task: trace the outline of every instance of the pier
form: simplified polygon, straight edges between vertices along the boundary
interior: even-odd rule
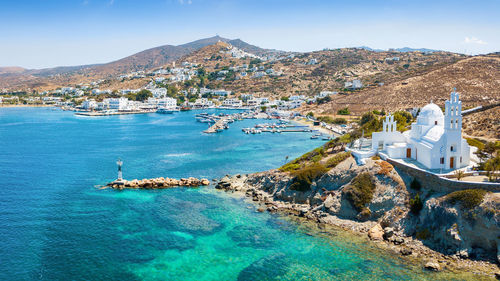
[[[177,187],[191,187],[206,186],[210,184],[210,181],[207,179],[199,179],[191,177],[178,179],[160,177],[158,178],[147,179],[137,180],[138,179],[130,180],[118,179],[114,181],[109,183],[102,188],[110,188],[122,190],[125,189],[165,189]]]

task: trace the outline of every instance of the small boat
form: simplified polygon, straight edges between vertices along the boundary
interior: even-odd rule
[[[309,138],[311,139],[318,139],[319,137],[320,136],[314,135]]]

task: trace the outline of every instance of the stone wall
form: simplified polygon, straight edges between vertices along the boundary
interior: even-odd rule
[[[402,172],[410,176],[416,178],[420,182],[423,187],[439,192],[447,193],[459,190],[470,189],[482,189],[493,192],[500,192],[500,183],[474,182],[459,181],[451,179],[441,177],[437,175],[424,170],[408,166],[388,158],[385,160],[390,163],[395,167],[398,172]]]

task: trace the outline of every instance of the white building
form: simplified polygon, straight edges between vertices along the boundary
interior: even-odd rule
[[[383,123],[383,130],[372,134],[372,150],[381,151],[385,153],[388,157],[397,159],[406,158],[410,158],[415,160],[429,169],[455,169],[468,166],[470,162],[470,148],[466,140],[462,138],[462,120],[461,109],[462,107],[458,92],[453,91],[450,96],[450,100],[446,101],[445,108],[445,115],[436,104],[431,103],[422,108],[415,122],[411,126],[411,130],[401,133],[396,130],[396,123],[392,115],[388,115]]]
[[[168,98],[159,99],[157,104],[158,106],[158,108],[169,108],[171,109],[176,107],[177,105],[177,100],[173,98],[167,97]]]
[[[228,98],[230,99],[225,99],[222,104],[223,106],[232,107],[241,107],[242,105],[242,101],[238,99],[234,98]]]
[[[213,107],[214,105],[214,103],[206,98],[198,98],[193,105],[194,108],[202,108]]]
[[[105,99],[109,105],[109,109],[114,110],[127,110],[128,108],[128,102],[129,102],[127,98],[122,97],[120,98],[111,98]]]
[[[89,99],[91,100],[86,100],[82,102],[82,108],[88,110],[94,109],[98,106],[96,101],[93,99]]]
[[[346,82],[345,83],[344,88],[355,90],[356,89],[361,89],[363,86],[362,82],[359,80],[352,80],[354,81]]]
[[[158,98],[163,98],[167,96],[167,89],[165,88],[152,88],[154,89],[150,89],[151,93],[152,93],[153,97]]]

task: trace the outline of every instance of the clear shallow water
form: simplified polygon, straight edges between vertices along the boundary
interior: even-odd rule
[[[124,162],[124,177],[128,179],[166,176],[178,178],[187,176],[215,178],[228,174],[257,172],[280,166],[288,155],[292,159],[320,145],[321,141],[309,139],[309,133],[246,135],[240,129],[263,120],[249,120],[233,123],[230,129],[219,134],[205,135],[200,132],[207,126],[194,121],[194,112],[183,112],[172,115],[147,114],[93,118],[76,116],[72,113],[45,108],[9,108],[0,110],[0,280],[344,280],[348,279],[379,280],[440,279],[402,264],[397,258],[378,254],[370,250],[370,245],[354,241],[340,234],[332,238],[309,234],[310,229],[271,214],[256,212],[255,207],[241,199],[211,188],[127,191],[98,190],[93,187],[116,178],[116,160],[119,156]]]

